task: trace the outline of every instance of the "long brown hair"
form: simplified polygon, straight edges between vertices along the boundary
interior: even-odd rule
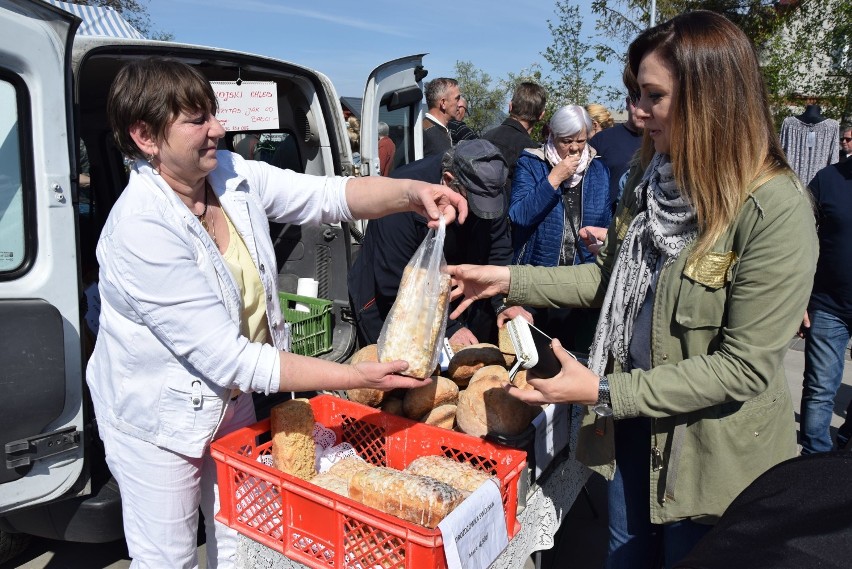
[[[672,102],[671,137],[670,155],[676,182],[698,213],[699,235],[693,254],[694,258],[708,251],[716,240],[732,223],[750,192],[759,183],[789,168],[772,123],[766,89],[759,69],[757,55],[749,39],[738,27],[717,13],[699,10],[682,14],[644,32],[631,43],[628,52],[628,63],[632,76],[638,76],[639,65],[644,56],[654,51],[671,65],[677,82]],[[642,164],[646,167],[653,155],[653,143],[647,135],[643,139]]]

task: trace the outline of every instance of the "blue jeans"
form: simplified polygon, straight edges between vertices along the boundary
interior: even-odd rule
[[[800,439],[803,455],[833,450],[830,434],[830,425],[834,408],[834,399],[843,376],[845,350],[850,338],[850,322],[828,312],[817,310],[809,311],[811,325],[806,335],[804,376],[800,415]]]
[[[634,418],[615,422],[616,473],[614,478],[608,485],[610,541],[606,569],[658,569],[662,566],[669,568],[682,559],[713,526],[685,520],[663,525],[650,523],[650,462],[651,418]]]

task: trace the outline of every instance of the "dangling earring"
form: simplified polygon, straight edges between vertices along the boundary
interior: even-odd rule
[[[153,153],[147,157],[147,161],[151,167],[155,175],[159,175],[160,173],[157,167],[155,166],[154,161],[156,157]]]

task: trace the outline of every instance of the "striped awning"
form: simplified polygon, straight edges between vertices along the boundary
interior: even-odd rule
[[[145,39],[145,37],[112,8],[73,4],[56,0],[45,0],[49,3],[79,17],[83,20],[77,31],[77,35],[115,37],[135,39]]]

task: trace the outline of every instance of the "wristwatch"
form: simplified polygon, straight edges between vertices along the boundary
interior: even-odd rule
[[[600,376],[598,394],[598,400],[592,408],[593,412],[599,417],[609,417],[613,415],[613,411],[610,404],[611,401],[609,383],[607,377],[605,376]]]

